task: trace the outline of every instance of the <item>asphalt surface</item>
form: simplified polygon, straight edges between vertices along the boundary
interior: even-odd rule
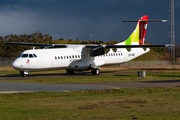
[[[52,75],[34,75],[26,77],[19,77],[19,75],[12,75],[4,76],[0,76],[0,80],[4,80],[3,81],[0,81],[0,93],[10,93],[27,92],[31,92],[48,91],[46,92],[55,91],[59,91],[59,92],[75,90],[94,90],[111,89],[130,88],[142,88],[165,87],[179,87],[180,85],[180,80],[174,80],[154,81],[136,82],[122,82],[96,83],[70,84],[50,84],[32,83],[14,82],[4,82],[4,81],[8,80],[19,79],[30,79],[36,77],[57,77],[57,75],[56,74]],[[60,75],[61,79],[63,77],[71,77],[73,76]]]

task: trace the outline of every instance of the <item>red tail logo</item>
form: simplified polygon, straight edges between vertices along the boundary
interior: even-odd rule
[[[142,17],[141,18],[139,21],[139,44],[142,45],[143,45],[145,40],[146,32],[148,21],[148,16],[146,15]]]

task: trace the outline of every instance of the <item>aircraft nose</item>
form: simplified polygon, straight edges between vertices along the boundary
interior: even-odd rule
[[[12,66],[14,69],[19,70],[23,67],[22,66],[17,58],[13,63]]]

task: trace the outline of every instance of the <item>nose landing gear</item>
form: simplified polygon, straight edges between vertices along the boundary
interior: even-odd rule
[[[29,75],[29,73],[24,71],[20,71],[20,75],[23,77],[27,77],[25,76]]]

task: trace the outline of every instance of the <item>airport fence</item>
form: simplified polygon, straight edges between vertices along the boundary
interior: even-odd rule
[[[3,66],[11,66],[13,62],[16,58],[0,58],[0,64],[1,68]]]

